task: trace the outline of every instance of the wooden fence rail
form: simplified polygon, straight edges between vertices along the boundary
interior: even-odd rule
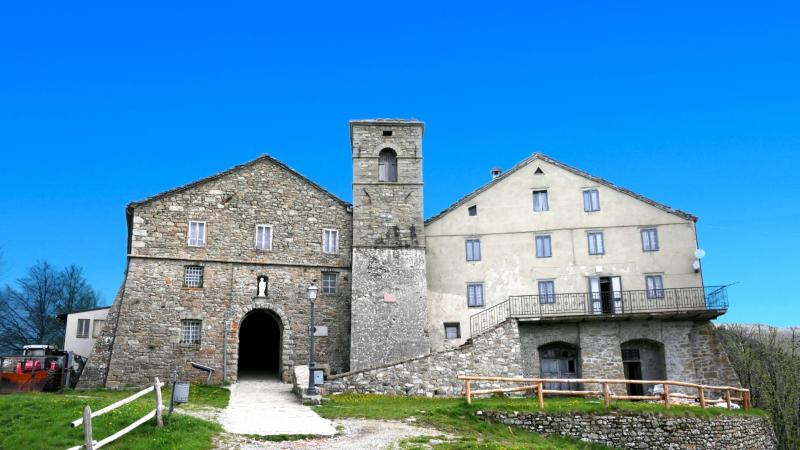
[[[161,388],[164,384],[156,377],[153,385],[130,396],[114,403],[93,413],[88,405],[84,408],[83,417],[76,420],[70,423],[71,427],[84,426],[84,434],[85,444],[69,448],[68,450],[96,450],[116,440],[146,422],[155,417],[157,426],[162,428],[163,424],[162,414],[164,407],[162,403]],[[129,403],[151,392],[155,392],[155,409],[121,430],[99,441],[94,440],[92,434],[92,419]]]
[[[460,376],[458,378],[464,381],[464,395],[469,405],[472,401],[472,396],[500,393],[517,392],[525,392],[536,393],[540,409],[544,407],[544,394],[587,396],[603,398],[605,407],[609,406],[611,400],[644,400],[663,401],[666,408],[670,408],[673,399],[677,398],[697,400],[704,409],[708,403],[726,403],[727,408],[731,410],[733,403],[739,403],[745,409],[751,408],[751,398],[749,389],[727,386],[714,386],[668,380],[590,379],[525,378],[517,377]],[[616,384],[630,385],[635,384],[643,384],[662,385],[664,391],[660,394],[646,395],[616,395],[611,393],[609,386]],[[587,384],[593,384],[601,386],[602,390],[558,390],[545,388],[546,383]],[[472,383],[477,381],[512,383],[524,384],[524,386],[475,390],[472,389]],[[671,392],[670,386],[674,386],[698,390],[697,396]],[[706,397],[705,391],[718,391],[722,393],[722,398],[716,399]],[[737,397],[731,395],[738,392]]]

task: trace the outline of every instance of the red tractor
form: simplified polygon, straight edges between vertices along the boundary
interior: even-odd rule
[[[19,356],[0,356],[0,393],[24,392],[37,391],[61,392],[65,388],[74,388],[86,362],[86,358],[68,351],[60,350],[54,346],[48,345],[29,345],[23,347],[23,354]]]

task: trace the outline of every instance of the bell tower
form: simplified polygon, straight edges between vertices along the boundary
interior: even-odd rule
[[[353,164],[353,243],[350,370],[360,370],[425,354],[431,350],[426,332],[427,312],[427,296],[422,189],[422,139],[424,124],[417,120],[377,119],[350,121],[350,130]]]

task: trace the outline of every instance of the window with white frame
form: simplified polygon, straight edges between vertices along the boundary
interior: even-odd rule
[[[555,303],[556,299],[555,295],[554,282],[553,280],[540,280],[538,282],[539,300],[541,304],[546,304]]]
[[[648,275],[645,277],[647,293],[647,298],[654,299],[660,298],[664,298],[663,278],[662,275]]]
[[[467,287],[468,307],[480,307],[484,306],[483,283],[468,283]]]
[[[322,276],[322,294],[336,294],[336,288],[337,274],[333,272],[325,272]]]
[[[583,191],[583,196],[584,210],[588,212],[600,210],[599,197],[599,191],[596,189],[588,189]]]
[[[255,249],[260,250],[267,251],[272,250],[272,226],[265,224],[260,224],[256,226]]]
[[[460,323],[444,323],[445,333],[445,338],[449,340],[456,339],[460,339]]]
[[[481,261],[481,256],[480,239],[468,239],[465,241],[466,251],[466,261]]]
[[[95,338],[99,337],[101,331],[105,323],[105,320],[97,319],[96,318],[93,322],[93,326],[92,337]]]
[[[191,288],[203,288],[203,282],[204,268],[201,266],[193,266],[185,266],[184,281],[184,287]]]
[[[536,249],[536,257],[541,258],[552,257],[551,236],[547,235],[541,235],[535,237]]]
[[[78,319],[77,323],[77,327],[76,338],[88,338],[89,336],[90,319]]]
[[[642,247],[645,252],[655,251],[659,251],[659,242],[657,230],[656,228],[646,228],[641,230]]]
[[[182,330],[181,343],[190,344],[201,344],[201,336],[202,322],[199,320],[190,319],[192,320],[182,320],[181,322]]]
[[[334,254],[338,253],[339,242],[338,241],[338,230],[334,229],[323,229],[323,253]]]
[[[206,222],[200,221],[189,221],[188,238],[188,245],[192,247],[200,247],[205,246],[206,240]]]
[[[538,190],[533,192],[533,211],[540,212],[549,211],[548,190]]]
[[[602,232],[587,232],[588,250],[590,255],[599,255],[604,254],[604,238]]]

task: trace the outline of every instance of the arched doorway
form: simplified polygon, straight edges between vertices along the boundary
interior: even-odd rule
[[[563,379],[576,378],[580,378],[579,355],[579,348],[571,344],[563,342],[555,342],[539,347],[540,367],[540,376],[543,378],[558,378]],[[577,390],[577,383],[545,383],[545,389],[569,390]]]
[[[659,342],[645,339],[629,340],[621,344],[621,351],[625,378],[635,380],[664,380],[666,377],[666,366],[663,345]],[[628,391],[629,395],[644,395],[653,389],[655,385],[649,384],[628,384]]]
[[[259,309],[248,313],[241,323],[239,331],[238,364],[238,379],[245,377],[279,377],[281,369],[282,329],[283,326],[279,317],[269,310]]]

